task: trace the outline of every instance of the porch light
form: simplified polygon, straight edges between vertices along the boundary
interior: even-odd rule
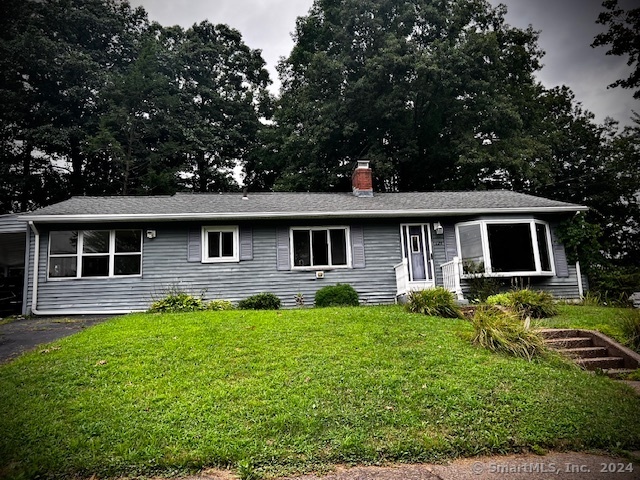
[[[146,233],[146,235],[148,239],[152,239],[156,238],[157,235],[156,230],[147,230]]]
[[[440,222],[436,222],[433,226],[435,233],[439,235],[443,234],[443,227]]]

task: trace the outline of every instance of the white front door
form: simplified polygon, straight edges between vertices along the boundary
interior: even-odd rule
[[[419,284],[416,286],[425,287],[434,282],[433,273],[433,264],[431,250],[431,241],[429,224],[403,224],[401,227],[401,234],[403,258],[407,260],[408,268],[409,282]]]

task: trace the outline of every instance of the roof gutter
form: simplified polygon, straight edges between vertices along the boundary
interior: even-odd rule
[[[107,214],[29,215],[19,219],[23,221],[47,223],[77,223],[101,221],[118,222],[147,221],[163,221],[214,220],[225,220],[286,219],[331,218],[384,218],[417,217],[459,216],[490,214],[574,213],[588,210],[587,206],[572,205],[570,206],[544,207],[522,207],[483,209],[477,208],[457,209],[373,210],[358,210],[334,212],[317,211],[313,212],[269,212],[217,213],[143,214]]]
[[[40,239],[40,234],[38,230],[33,221],[29,221],[28,224],[34,234],[35,238],[34,243],[34,255],[33,262],[34,260],[33,279],[32,297],[31,304],[31,313],[36,315],[40,314],[37,309],[38,289],[39,267]],[[28,274],[27,276],[26,281],[28,278]]]

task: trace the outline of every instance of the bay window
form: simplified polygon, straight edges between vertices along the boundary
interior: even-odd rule
[[[52,279],[57,278],[74,278],[136,276],[141,274],[142,254],[142,230],[67,230],[65,231],[51,231],[49,237],[49,258],[48,277]]]
[[[553,275],[553,267],[549,226],[544,222],[531,219],[510,219],[508,220],[482,220],[463,223],[456,225],[456,231],[459,254],[463,267],[463,274],[467,275],[482,274],[492,276],[536,275]]]

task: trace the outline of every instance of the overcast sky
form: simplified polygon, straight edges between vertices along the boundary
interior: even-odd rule
[[[574,91],[577,100],[587,109],[594,113],[598,122],[602,122],[607,115],[625,124],[629,124],[632,110],[640,112],[640,101],[633,99],[631,89],[607,89],[607,85],[620,78],[626,78],[631,69],[626,65],[626,58],[605,55],[606,47],[590,48],[593,37],[604,28],[594,22],[602,9],[600,0],[489,0],[493,4],[504,3],[508,6],[507,22],[514,26],[524,28],[530,24],[540,32],[539,44],[546,53],[543,59],[544,66],[537,76],[547,88],[566,84]],[[296,18],[307,13],[314,0],[129,0],[133,6],[142,5],[148,13],[150,18],[166,26],[178,24],[186,28],[205,19],[213,23],[225,23],[240,31],[246,44],[252,48],[261,49],[273,82],[272,90],[276,93],[279,84],[275,67],[280,57],[287,56],[293,45],[291,34],[295,27]],[[621,0],[620,4],[628,9],[637,0]]]

